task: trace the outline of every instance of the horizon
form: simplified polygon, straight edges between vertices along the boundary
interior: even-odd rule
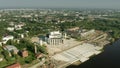
[[[34,10],[39,9],[37,10],[42,9],[62,9],[75,10],[81,10],[79,9],[85,10],[89,10],[87,9],[92,10],[96,10],[94,9],[103,10],[120,10],[120,8],[103,8],[105,7],[101,8],[94,8],[82,7],[77,8],[73,7],[75,8],[67,7],[0,7],[0,10],[5,9],[36,9]]]
[[[85,1],[81,0],[73,0],[75,1],[71,0],[64,0],[66,1],[62,0],[43,0],[45,1],[41,0],[33,0],[35,1],[31,0],[13,0],[9,1],[5,0],[0,0],[0,8],[101,8],[105,9],[106,8],[113,9],[120,9],[120,8],[119,8],[120,4],[119,5],[120,1],[118,0],[100,0],[102,1],[96,0],[83,0]]]

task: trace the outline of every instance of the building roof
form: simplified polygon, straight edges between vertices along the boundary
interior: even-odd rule
[[[50,32],[49,37],[50,38],[61,38],[62,37],[62,33],[61,33],[58,31],[52,31],[54,32]]]
[[[52,31],[54,32],[50,32],[50,35],[60,34],[60,32],[58,31]]]
[[[28,55],[28,51],[26,50],[22,50],[22,57],[27,57]]]
[[[7,67],[5,68],[21,68],[21,65],[18,63],[16,63]]]
[[[11,35],[9,35],[4,37],[1,39],[7,41],[5,40],[9,41],[7,40],[12,39],[15,37]]]
[[[15,46],[11,45],[8,45],[3,47],[4,49],[9,51],[14,50],[18,50]]]
[[[80,30],[79,29],[79,27],[76,27],[68,29],[70,31]]]
[[[10,38],[14,36],[11,35],[7,35],[9,36],[5,36],[4,38]]]

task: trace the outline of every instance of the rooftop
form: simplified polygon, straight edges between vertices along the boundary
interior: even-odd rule
[[[15,46],[11,45],[6,45],[8,46],[4,46],[4,49],[10,51],[14,50],[18,50]]]
[[[21,65],[18,63],[16,63],[7,67],[5,68],[21,68]]]
[[[50,32],[49,37],[50,38],[61,38],[62,36],[62,34],[58,31],[52,31],[54,32]]]

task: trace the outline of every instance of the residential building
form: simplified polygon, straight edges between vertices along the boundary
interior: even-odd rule
[[[8,46],[3,46],[4,50],[7,50],[8,52],[12,52],[12,50],[14,54],[17,54],[19,50],[14,46],[12,45],[6,45]]]
[[[25,27],[25,23],[20,23],[14,26],[15,30],[21,30],[24,25]]]
[[[14,38],[14,36],[10,35],[3,37],[2,40],[3,43],[6,44],[8,40],[13,40]]]
[[[8,27],[7,30],[10,31],[14,31],[14,27]]]
[[[21,68],[21,67],[20,63],[16,63],[7,67],[5,68]]]
[[[22,57],[27,57],[28,55],[28,51],[26,50],[22,50],[21,53]]]

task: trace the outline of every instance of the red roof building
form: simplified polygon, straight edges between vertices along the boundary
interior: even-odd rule
[[[7,67],[5,68],[21,68],[21,65],[18,63],[16,63]]]
[[[26,50],[24,50],[20,53],[22,53],[22,57],[27,57],[28,55],[28,51]]]

